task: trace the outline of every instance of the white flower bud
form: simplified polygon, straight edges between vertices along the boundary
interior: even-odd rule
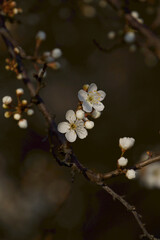
[[[18,9],[16,7],[15,9],[14,7],[13,12],[15,15],[19,13]]]
[[[125,150],[124,151],[130,148],[134,145],[135,141],[135,139],[134,138],[126,137],[122,137],[124,138],[120,138],[119,141],[119,146],[123,149],[121,150]]]
[[[16,94],[19,95],[23,95],[24,94],[24,90],[22,88],[18,88],[17,90],[16,88]]]
[[[121,165],[123,167],[127,165],[128,161],[128,159],[123,157],[122,157],[118,159],[118,163],[120,167]]]
[[[94,119],[96,119],[100,117],[101,116],[101,112],[100,112],[96,110],[94,110],[91,115]]]
[[[2,100],[3,104],[9,105],[7,104],[10,104],[12,102],[12,98],[10,96],[6,96],[2,98]]]
[[[134,32],[130,31],[128,31],[124,36],[124,41],[127,43],[133,43],[135,40],[136,36]]]
[[[94,126],[94,122],[89,120],[88,119],[85,123],[86,130],[87,129],[92,129]]]
[[[36,36],[36,39],[38,39],[42,41],[44,41],[46,38],[46,33],[43,31],[39,31]]]
[[[136,19],[140,18],[139,17],[139,13],[136,11],[132,11],[131,14],[131,16],[135,18]]]
[[[76,117],[79,119],[83,119],[85,115],[85,112],[82,110],[77,110],[76,113]]]
[[[109,37],[107,38],[111,40],[115,38],[116,34],[114,31],[110,31],[110,33],[109,31],[107,36]]]
[[[18,81],[19,80],[22,80],[23,78],[23,76],[20,72],[17,76]]]
[[[131,169],[129,170],[127,170],[126,175],[127,178],[131,180],[132,179],[136,178],[136,174],[135,170]]]
[[[30,116],[34,114],[34,110],[32,109],[28,109],[27,114],[28,115]]]
[[[14,119],[16,120],[20,120],[21,116],[19,113],[15,113],[13,116]]]
[[[51,55],[52,53],[52,57],[56,59],[61,57],[62,56],[62,52],[61,49],[57,48],[55,48],[54,50],[53,48]]]
[[[19,127],[24,129],[28,127],[28,124],[26,119],[21,119],[20,121],[19,119],[18,125]]]

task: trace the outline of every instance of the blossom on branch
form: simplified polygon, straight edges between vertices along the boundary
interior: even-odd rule
[[[129,169],[128,171],[127,169],[126,176],[127,178],[131,180],[132,179],[136,178],[136,174],[135,170],[131,169]]]
[[[66,139],[70,142],[74,142],[76,140],[77,136],[81,139],[87,138],[86,137],[88,134],[87,130],[86,130],[84,125],[84,121],[82,120],[77,119],[75,112],[72,110],[68,110],[66,114],[66,120],[67,118],[68,122],[62,122],[58,124],[58,131],[65,134]]]
[[[131,148],[131,146],[132,148],[135,142],[135,139],[131,137],[132,138],[128,137],[122,137],[124,138],[120,138],[119,141],[119,145],[123,152],[124,151],[125,151]]]
[[[122,157],[118,159],[118,165],[122,167],[126,166],[128,162],[128,159],[123,157]]]
[[[100,112],[104,110],[104,106],[103,103],[100,102],[105,98],[106,94],[105,92],[100,90],[98,91],[97,92],[97,88],[96,84],[92,83],[88,88],[88,90],[80,90],[78,93],[78,97],[79,99],[82,103],[83,110],[86,112],[92,112],[92,108]]]

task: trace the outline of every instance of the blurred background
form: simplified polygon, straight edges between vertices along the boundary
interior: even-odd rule
[[[48,69],[46,79],[47,86],[41,91],[41,95],[57,123],[63,121],[67,110],[76,108],[78,99],[77,94],[84,84],[96,83],[98,88],[106,92],[106,97],[104,101],[105,107],[101,117],[95,121],[95,127],[89,132],[89,136],[83,140],[78,139],[72,146],[78,158],[85,166],[100,172],[106,172],[116,168],[116,161],[120,157],[119,138],[126,136],[136,138],[135,147],[126,153],[130,166],[144,158],[146,150],[156,154],[160,154],[160,137],[159,133],[160,121],[159,105],[160,101],[160,63],[153,54],[144,54],[143,49],[139,49],[133,44],[123,42],[124,22],[118,17],[116,12],[102,0],[48,0],[22,1],[18,0],[16,4],[23,9],[23,14],[15,18],[19,21],[12,24],[7,24],[16,39],[29,55],[33,55],[35,44],[35,36],[39,30],[45,31],[47,35],[46,41],[41,46],[40,53],[51,50],[57,47],[62,50],[63,56],[59,60],[61,68],[56,71]],[[4,111],[1,106],[0,123],[1,127],[0,142],[0,240],[58,240],[64,238],[68,240],[95,240],[114,239],[133,240],[137,239],[141,231],[131,214],[127,212],[125,208],[115,201],[105,192],[98,187],[88,182],[80,175],[76,175],[74,182],[72,184],[70,170],[57,165],[49,152],[49,145],[47,139],[47,126],[41,114],[35,109],[35,115],[27,118],[29,126],[27,130],[19,129],[15,120],[4,118]],[[123,176],[108,181],[109,186],[121,195],[125,195],[127,200],[137,207],[137,211],[142,214],[144,221],[149,232],[160,237],[159,223],[160,219],[160,184],[148,184],[139,177],[135,181],[130,181]],[[29,96],[21,81],[17,80],[14,73],[5,70],[5,60],[8,56],[4,43],[0,40],[0,97],[10,94],[16,102],[15,89],[21,87],[25,89],[25,98],[29,100]],[[150,25],[156,15],[157,1],[131,1],[130,6],[132,10],[138,11],[146,24]],[[25,65],[30,75],[34,74],[34,66],[26,60]],[[111,48],[111,51],[103,52],[96,46],[95,41],[104,48]],[[158,176],[160,180],[160,172]]]

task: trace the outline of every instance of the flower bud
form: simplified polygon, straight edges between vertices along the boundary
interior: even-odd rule
[[[130,31],[128,31],[124,36],[124,41],[127,43],[133,43],[135,40],[136,36],[134,32]]]
[[[83,84],[83,90],[86,91],[88,90],[89,86],[89,84],[85,84],[84,86]]]
[[[133,180],[136,176],[136,174],[135,170],[131,169],[129,170],[127,170],[126,175],[127,178],[131,180],[132,178]]]
[[[16,120],[20,120],[21,116],[19,113],[15,113],[13,116],[14,119]]]
[[[6,96],[2,98],[3,105],[4,104],[8,105],[12,102],[12,98],[10,96]]]
[[[5,110],[6,109],[9,107],[5,104],[2,104],[2,106]]]
[[[52,57],[56,59],[61,57],[62,56],[62,52],[61,49],[57,48],[56,48],[52,50]]]
[[[76,117],[79,119],[83,119],[85,115],[84,111],[82,110],[77,110],[76,113]]]
[[[23,95],[24,94],[24,90],[22,88],[18,88],[17,90],[16,88],[16,94],[19,95]]]
[[[123,157],[122,157],[118,159],[118,165],[122,167],[126,166],[128,162],[128,159]]]
[[[12,113],[8,111],[4,113],[4,117],[7,118],[9,118],[10,117]]]
[[[44,41],[46,38],[46,33],[43,31],[39,31],[36,36],[36,39],[38,39],[42,41]]]
[[[34,114],[34,110],[32,109],[28,109],[27,114],[28,115],[30,116]]]
[[[116,34],[114,31],[110,31],[109,33],[108,31],[108,39],[112,40],[113,39],[115,38]]]
[[[23,78],[23,76],[20,72],[17,76],[18,81],[19,80],[22,80]]]
[[[21,119],[20,121],[19,119],[18,125],[19,127],[24,129],[28,127],[28,124],[26,119]]]
[[[27,105],[28,101],[27,103],[27,100],[23,99],[21,103],[23,104],[21,105]]]
[[[96,110],[94,110],[91,115],[94,119],[96,119],[100,117],[101,116],[101,112],[100,112]]]
[[[94,122],[89,120],[88,119],[85,123],[86,130],[87,129],[92,129],[94,126]]]
[[[126,137],[122,137],[124,138],[120,138],[119,141],[119,145],[122,150],[125,151],[131,148],[131,146],[132,148],[135,142],[135,139],[134,138]]]

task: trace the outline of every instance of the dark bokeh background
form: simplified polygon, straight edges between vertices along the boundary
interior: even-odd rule
[[[57,0],[33,1],[18,1],[25,13],[18,17],[22,24],[9,25],[12,33],[28,54],[33,54],[36,33],[40,30],[44,30],[47,34],[47,38],[41,48],[41,52],[49,50],[59,46],[63,52],[63,57],[60,61],[62,67],[59,71],[48,70],[46,80],[47,86],[42,90],[41,94],[51,113],[56,116],[56,122],[64,121],[65,112],[69,109],[75,109],[77,102],[77,92],[86,83],[96,83],[98,87],[108,93],[104,102],[106,107],[101,117],[95,121],[95,128],[89,132],[89,136],[84,140],[77,140],[73,145],[74,150],[81,162],[86,166],[103,172],[113,170],[116,166],[116,161],[120,155],[118,144],[119,138],[125,136],[135,137],[136,141],[135,147],[126,153],[131,165],[140,160],[142,154],[147,150],[160,149],[160,138],[159,134],[160,116],[159,110],[160,96],[160,64],[152,58],[144,56],[141,50],[130,52],[127,44],[106,54],[98,49],[93,42],[93,38],[105,47],[112,46],[118,37],[114,40],[108,40],[107,33],[111,30],[118,31],[123,29],[123,24],[109,6],[103,8],[99,6],[98,1],[94,1],[88,6],[94,6],[95,16],[91,17],[84,16],[86,3],[82,1]],[[0,123],[1,127],[0,142],[0,239],[6,240],[51,239],[58,240],[64,238],[70,240],[90,239],[95,240],[114,239],[133,240],[138,239],[140,229],[132,216],[118,203],[113,201],[109,195],[96,186],[92,185],[80,176],[76,175],[75,182],[71,184],[71,175],[68,169],[59,168],[48,152],[49,147],[45,137],[47,133],[46,125],[43,118],[39,112],[35,110],[35,115],[28,118],[29,126],[27,130],[19,129],[13,119],[4,119],[1,107]],[[125,195],[128,201],[137,206],[137,210],[141,213],[149,231],[160,237],[159,223],[160,219],[160,189],[147,189],[140,184],[139,180],[130,181],[122,177],[107,181],[112,188],[120,194]],[[16,87],[24,87],[21,81],[16,80],[14,73],[5,71],[5,59],[8,55],[3,42],[0,42],[1,47],[0,70],[0,97],[11,95],[14,99]],[[154,6],[150,6],[153,10],[152,15],[147,15],[147,5],[143,3],[132,3],[131,7],[138,10],[147,23],[151,22],[154,17]],[[32,77],[34,71],[33,66],[26,62],[26,66]],[[26,98],[30,99],[25,88]]]

